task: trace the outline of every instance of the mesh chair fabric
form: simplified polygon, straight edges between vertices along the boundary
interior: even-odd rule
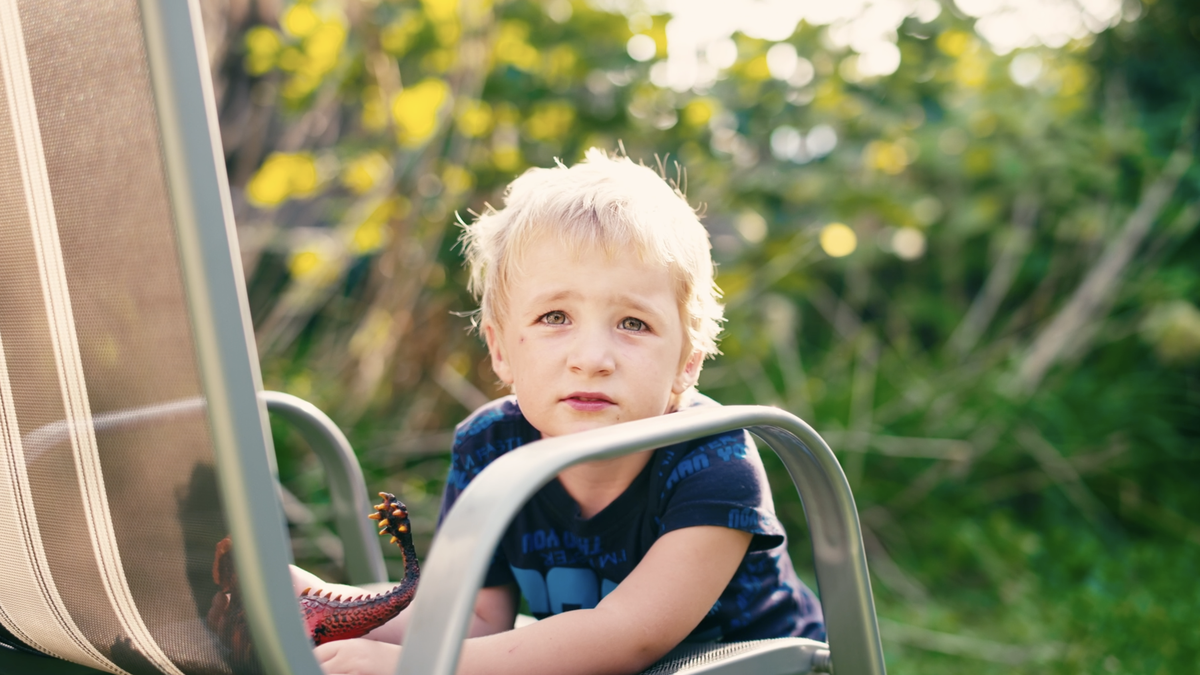
[[[235,661],[205,623],[216,588],[212,578],[214,548],[226,533],[180,271],[137,0],[0,0],[0,325],[0,570],[0,623],[26,645],[67,660],[118,674],[257,672],[257,663]]]
[[[802,675],[813,671],[813,658],[817,652],[827,650],[827,644],[801,638],[782,638],[778,639],[706,644],[682,644],[639,675],[731,675],[743,673],[757,675]]]

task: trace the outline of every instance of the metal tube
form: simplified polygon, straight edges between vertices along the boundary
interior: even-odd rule
[[[805,422],[779,409],[757,406],[730,406],[681,412],[528,444],[497,459],[464,490],[434,540],[415,601],[397,675],[452,675],[473,613],[474,600],[501,535],[523,504],[563,469],[581,462],[614,457],[741,428],[749,428],[781,456],[799,491],[813,539],[818,586],[822,598],[832,655],[840,675],[885,675],[885,668],[856,507],[845,476],[828,445]]]
[[[268,410],[286,420],[308,443],[324,466],[330,491],[335,523],[345,549],[345,570],[351,584],[379,583],[388,581],[377,533],[372,524],[366,517],[372,510],[361,468],[348,440],[334,422],[314,405],[300,398],[282,392],[262,391],[259,398],[266,402]]]
[[[306,638],[287,570],[288,543],[279,502],[275,495],[272,445],[264,403],[257,398],[262,387],[236,238],[198,0],[139,0],[146,48],[181,269],[208,418],[222,500],[237,553],[234,560],[242,591],[247,622],[260,661],[269,675],[317,675],[321,672]]]

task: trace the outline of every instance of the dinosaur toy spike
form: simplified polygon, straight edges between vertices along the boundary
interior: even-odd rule
[[[369,519],[379,521],[382,517],[382,516],[379,512],[371,514],[368,517]]]
[[[380,505],[375,505],[374,508],[377,511],[382,511],[386,509],[386,505],[382,504]]]
[[[399,542],[397,541],[399,541],[397,537],[393,536],[389,542],[394,544]]]
[[[300,595],[305,596],[303,595],[308,595],[312,589],[310,588],[312,587],[308,587],[303,590],[300,594]]]

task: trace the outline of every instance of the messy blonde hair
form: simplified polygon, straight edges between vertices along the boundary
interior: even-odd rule
[[[622,155],[611,155],[597,148],[590,148],[583,161],[569,168],[560,162],[553,168],[531,168],[508,185],[503,209],[490,209],[464,228],[462,240],[470,272],[469,289],[480,303],[480,322],[500,325],[505,317],[510,282],[519,271],[523,252],[540,237],[554,236],[572,250],[602,250],[608,255],[635,250],[644,262],[666,264],[674,281],[690,348],[685,352],[700,351],[707,357],[718,353],[716,342],[724,312],[714,278],[708,234],[677,185],[669,184],[661,174]]]

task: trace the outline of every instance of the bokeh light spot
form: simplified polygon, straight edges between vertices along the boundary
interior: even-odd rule
[[[823,227],[819,236],[819,243],[824,252],[830,256],[836,258],[844,257],[854,252],[857,247],[857,236],[851,228],[841,222],[834,222]]]
[[[907,260],[914,260],[921,257],[926,249],[926,237],[919,229],[904,227],[896,230],[891,239],[891,248],[900,259]]]
[[[1013,58],[1009,66],[1009,73],[1014,83],[1024,87],[1029,87],[1036,81],[1042,72],[1043,64],[1041,58],[1035,54],[1023,52]]]
[[[657,46],[653,38],[648,35],[643,34],[639,34],[631,37],[626,45],[627,51],[630,57],[637,61],[642,62],[648,61],[654,58],[657,52]]]
[[[751,210],[747,210],[738,216],[735,222],[735,226],[738,232],[748,243],[755,244],[762,242],[766,237],[768,230],[767,222],[763,216],[756,212]]]

